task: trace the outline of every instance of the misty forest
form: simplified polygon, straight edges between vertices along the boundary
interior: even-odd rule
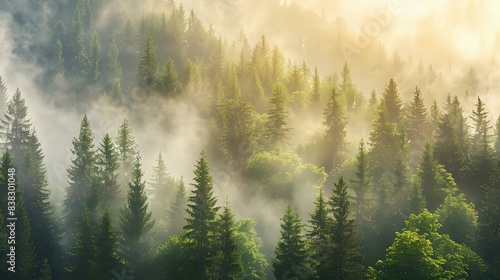
[[[170,279],[174,280],[233,279],[500,279],[500,61],[500,36],[499,3],[490,0],[432,1],[366,1],[365,6],[348,1],[202,0],[1,0],[0,13],[0,279]]]

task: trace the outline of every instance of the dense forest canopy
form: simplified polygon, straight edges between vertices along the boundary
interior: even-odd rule
[[[80,0],[8,1],[0,2],[0,229],[0,279],[241,279],[500,279],[500,108],[498,102],[500,75],[497,53],[500,48],[500,22],[493,12],[500,7],[493,1],[372,1],[362,6],[345,1],[148,0]],[[16,216],[15,231],[8,227]],[[15,246],[10,243],[14,232]]]

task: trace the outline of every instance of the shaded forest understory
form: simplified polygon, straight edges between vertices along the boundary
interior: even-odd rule
[[[493,116],[481,96],[480,74],[467,65],[462,76],[445,77],[429,66],[404,60],[398,53],[380,56],[377,48],[366,48],[367,55],[381,57],[376,67],[383,72],[379,88],[368,93],[361,91],[351,73],[352,63],[337,63],[339,74],[320,73],[319,68],[288,56],[264,34],[255,43],[246,38],[244,27],[234,38],[226,38],[181,5],[165,0],[157,12],[144,12],[140,18],[126,13],[139,7],[139,2],[76,0],[59,4],[57,14],[29,30],[22,29],[28,13],[17,12],[14,2],[0,6],[0,11],[11,13],[10,32],[22,32],[26,37],[10,39],[14,55],[43,70],[34,78],[39,91],[55,110],[72,107],[80,116],[79,131],[70,143],[46,143],[50,145],[71,146],[69,160],[63,172],[68,184],[59,202],[47,177],[46,159],[36,128],[52,120],[31,118],[21,82],[16,90],[5,85],[10,82],[0,76],[1,145],[0,192],[0,279],[325,279],[500,279],[500,116]],[[152,138],[170,133],[167,108],[180,111],[184,105],[194,109],[202,121],[202,149],[188,151],[197,158],[190,173],[177,177],[168,168],[177,164],[158,149],[153,169],[142,161],[144,147],[138,146],[135,135],[143,132],[142,127],[158,118],[165,128]],[[121,124],[97,135],[89,113],[95,106],[120,114]],[[269,9],[282,16],[312,17],[298,7],[270,0]],[[440,97],[431,91],[451,84],[460,91]],[[281,211],[271,223],[281,226],[270,229],[264,219],[268,209]],[[11,243],[10,218],[15,217],[15,244]],[[15,264],[8,261],[14,250]],[[245,209],[259,204],[261,209]],[[183,132],[198,129],[187,126]]]

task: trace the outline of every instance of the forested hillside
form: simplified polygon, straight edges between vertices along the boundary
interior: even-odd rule
[[[399,6],[375,1],[363,8],[340,1],[201,1],[71,0],[17,1],[0,2],[0,279],[245,279],[500,279],[500,108],[497,101],[500,91],[500,73],[495,56],[500,48],[500,31],[489,11],[499,5],[488,1],[464,1],[453,8],[453,1],[444,1],[439,9],[402,0]]]

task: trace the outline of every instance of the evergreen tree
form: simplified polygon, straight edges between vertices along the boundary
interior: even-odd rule
[[[164,160],[161,152],[160,152],[156,161],[156,166],[153,167],[153,174],[151,179],[148,185],[148,193],[151,197],[151,208],[156,217],[160,218],[164,218],[167,214],[167,207],[165,207],[165,203],[171,200],[175,192],[176,183],[174,179],[171,175]]]
[[[408,213],[417,215],[423,211],[426,207],[426,201],[423,195],[421,185],[417,183],[412,186],[411,192],[408,199]]]
[[[134,165],[134,161],[137,155],[136,145],[129,122],[126,120],[124,120],[119,129],[118,134],[116,138],[116,150],[117,148],[119,166],[118,179],[119,184],[122,189],[122,193],[126,193],[127,191],[128,182],[131,181]]]
[[[183,179],[181,178],[179,185],[175,194],[172,200],[168,209],[168,213],[169,229],[170,229],[169,234],[176,235],[180,233],[185,224],[186,220],[186,211],[187,195],[185,185]]]
[[[231,165],[236,166],[244,164],[245,162],[252,153],[244,150],[252,148],[250,147],[252,140],[254,116],[254,111],[252,105],[242,97],[238,96],[231,99],[225,100],[219,111],[222,119],[221,144],[221,149],[226,155]]]
[[[44,259],[41,265],[40,270],[40,280],[52,280],[52,272],[51,268],[47,259]]]
[[[96,247],[96,267],[97,279],[107,280],[113,278],[111,271],[114,270],[119,271],[120,264],[118,256],[116,249],[117,238],[115,234],[112,229],[112,220],[109,212],[106,208],[100,220],[98,232],[97,232],[95,241]]]
[[[500,161],[497,161],[496,167],[492,173],[491,176],[490,184],[486,186],[482,186],[483,192],[483,198],[480,209],[481,214],[480,217],[480,247],[482,255],[491,266],[492,273],[498,278],[500,275],[500,253],[497,249],[500,245],[500,237],[498,233],[500,232]]]
[[[326,166],[328,171],[335,168],[342,163],[345,146],[346,130],[345,131],[346,122],[344,114],[341,106],[338,100],[338,95],[336,92],[335,88],[333,88],[331,98],[327,105],[323,113],[323,124],[325,127],[325,141],[329,150],[329,154],[331,155],[332,159]]]
[[[122,70],[119,59],[119,49],[116,42],[114,38],[113,38],[111,43],[106,54],[106,62],[107,60],[105,74],[107,77],[108,83],[112,81],[117,78],[121,78]]]
[[[282,87],[278,85],[276,85],[273,90],[273,94],[271,99],[271,103],[273,107],[268,113],[268,120],[265,134],[268,139],[271,143],[287,143],[291,129],[292,128],[287,127],[288,110],[285,103],[286,103],[284,93]]]
[[[27,213],[25,203],[23,197],[24,197],[22,192],[16,192],[16,204],[15,215],[17,219],[15,223],[15,229],[16,235],[15,244],[16,252],[15,279],[35,279],[37,265],[36,258],[37,257],[35,245],[32,238],[31,231],[30,220]],[[8,166],[2,166],[2,169],[6,168]],[[8,167],[12,169],[12,166]]]
[[[89,192],[96,171],[95,164],[94,139],[88,118],[85,115],[81,122],[79,136],[72,141],[73,147],[70,151],[74,157],[69,168],[67,169],[68,175],[68,181],[69,185],[67,189],[66,197],[64,202],[65,208],[65,220],[67,237],[71,237],[72,233],[69,229],[74,227],[77,221],[82,214],[85,204],[85,200]]]
[[[474,133],[472,138],[471,161],[469,173],[470,177],[469,181],[467,185],[466,193],[471,200],[475,203],[479,203],[482,198],[480,186],[489,184],[489,177],[495,166],[495,158],[494,151],[491,146],[491,136],[489,132],[491,127],[489,124],[490,122],[487,118],[488,113],[485,108],[484,104],[478,96],[478,102],[476,105],[476,110],[473,110],[471,118],[473,121],[473,129]]]
[[[162,91],[167,95],[165,96],[171,96],[178,93],[182,90],[180,82],[178,80],[178,73],[175,67],[174,62],[170,56],[169,56],[166,63],[162,68],[159,79],[160,79],[161,87]]]
[[[7,88],[3,79],[1,75],[0,78],[0,116],[2,116],[6,113],[8,104],[7,93]]]
[[[396,162],[397,155],[400,150],[400,137],[395,124],[388,121],[387,110],[382,102],[379,107],[378,118],[372,123],[372,131],[370,134],[370,144],[372,148],[369,153],[370,170],[373,177],[374,181],[378,181],[383,174],[390,171],[394,167],[393,163]]]
[[[148,91],[154,89],[156,85],[157,65],[156,58],[153,52],[153,44],[152,37],[148,36],[145,43],[145,48],[144,53],[139,64],[138,71],[138,85],[144,90]]]
[[[280,238],[275,248],[275,253],[276,257],[272,260],[273,272],[276,279],[305,279],[310,273],[307,263],[308,259],[304,237],[302,235],[302,231],[303,227],[301,223],[299,215],[293,211],[289,204],[281,221],[281,229]]]
[[[500,114],[495,123],[495,143],[494,143],[496,155],[496,159],[499,160],[500,158]]]
[[[255,230],[255,221],[249,218],[244,218],[235,222],[235,241],[237,245],[237,254],[241,256],[241,260],[243,273],[241,279],[246,280],[265,280],[266,276],[265,271],[268,266],[268,263],[264,254],[259,250],[263,247],[262,241],[257,234]]]
[[[121,253],[125,266],[133,272],[137,272],[145,262],[149,259],[151,250],[150,246],[151,230],[154,225],[154,220],[152,220],[152,214],[148,210],[147,196],[145,190],[145,181],[143,181],[143,175],[138,157],[135,163],[131,181],[129,183],[129,189],[126,204],[120,209],[119,218],[120,226],[122,233],[121,244]]]
[[[394,79],[390,79],[386,87],[382,98],[382,102],[385,108],[387,116],[387,122],[392,123],[400,124],[402,120],[403,112],[403,102],[400,97],[398,91],[397,85]]]
[[[94,82],[98,82],[101,78],[102,71],[101,60],[101,47],[99,39],[97,32],[94,32],[91,40],[85,51],[84,60],[84,67],[82,70],[82,75],[87,78],[88,81]]]
[[[361,140],[358,147],[358,152],[356,155],[356,168],[355,175],[356,179],[352,180],[352,186],[354,191],[356,195],[355,201],[356,211],[356,220],[361,221],[365,219],[367,214],[366,211],[367,205],[365,196],[369,189],[370,180],[368,176],[369,171],[368,166],[367,152],[365,148],[364,140]]]
[[[14,161],[14,166],[18,166],[22,156],[21,156],[26,147],[30,134],[31,122],[27,115],[28,109],[25,103],[25,99],[21,96],[21,92],[18,87],[8,104],[7,111],[1,121],[2,138],[6,141],[7,147]]]
[[[236,279],[240,279],[242,271],[241,262],[241,258],[237,251],[237,246],[235,240],[234,219],[234,215],[226,203],[218,222],[218,237],[217,237],[219,249],[217,262],[215,270],[216,279],[227,280]]]
[[[442,116],[440,115],[442,114],[437,103],[436,99],[434,99],[429,109],[428,120],[428,128],[429,130],[427,136],[427,140],[431,140],[433,135],[435,134],[438,128],[440,120]]]
[[[424,150],[420,163],[417,169],[417,173],[420,181],[420,186],[423,195],[426,201],[427,208],[432,211],[436,210],[442,201],[443,197],[442,190],[439,189],[438,183],[439,177],[438,168],[438,164],[434,159],[430,145],[426,143]]]
[[[185,236],[189,241],[189,247],[191,258],[191,272],[194,279],[209,279],[209,277],[207,269],[213,267],[215,262],[216,253],[213,248],[212,243],[216,237],[217,227],[216,218],[219,207],[216,207],[217,200],[213,195],[213,181],[209,172],[209,168],[204,150],[202,151],[194,172],[195,175],[192,194],[188,199],[187,211],[189,216],[186,220],[187,224],[184,226]]]
[[[96,159],[96,164],[98,168],[98,176],[102,182],[103,204],[110,209],[111,213],[115,214],[119,206],[119,201],[120,189],[118,183],[118,156],[111,138],[107,133],[103,139],[97,152]]]
[[[410,151],[412,162],[415,158],[415,157],[423,148],[426,136],[425,133],[428,131],[427,126],[427,111],[423,102],[423,98],[420,89],[416,86],[414,94],[413,99],[410,103],[407,111],[406,120],[406,125],[408,137],[410,144]]]
[[[319,105],[321,101],[321,91],[320,93],[321,88],[319,72],[317,67],[315,67],[313,78],[312,88],[311,95],[311,103],[313,106],[314,107]]]
[[[5,230],[6,224],[5,226],[4,219],[3,210],[3,206],[1,210],[0,208],[0,226],[3,230],[0,230],[0,253],[3,257],[10,253],[9,251],[8,244],[7,234]],[[3,279],[8,279],[8,277],[9,273],[13,273],[7,270],[7,262],[4,262],[0,267],[0,278]],[[4,195],[3,191],[0,196],[0,201],[3,205],[7,206],[6,200],[7,201],[6,191]],[[3,178],[0,178],[1,179],[3,180]]]
[[[306,236],[307,236],[308,250],[312,258],[308,261],[309,265],[317,277],[322,272],[318,269],[314,270],[314,268],[320,268],[323,257],[327,255],[325,249],[325,245],[328,241],[328,232],[331,221],[331,217],[329,217],[327,208],[327,204],[324,198],[322,188],[316,198],[314,212],[310,214],[311,218],[309,221],[309,229]]]
[[[329,248],[330,259],[330,263],[326,262],[326,271],[328,276],[334,279],[362,279],[364,269],[362,264],[363,258],[360,249],[360,242],[353,219],[348,219],[350,208],[349,196],[347,190],[347,185],[341,177],[334,186],[331,198],[329,202],[333,216],[333,226],[331,231],[330,242],[327,246],[333,246]]]
[[[213,51],[210,56],[209,66],[209,76],[215,78],[215,77],[222,78],[225,68],[225,47],[222,41],[222,37],[221,39],[220,36],[215,47]]]
[[[71,266],[67,268],[73,279],[90,279],[95,276],[96,266],[96,258],[97,250],[95,242],[95,238],[88,210],[84,208],[78,221],[76,233],[74,237],[74,244],[75,244],[70,253],[72,257]]]
[[[445,114],[441,119],[439,125],[438,130],[435,141],[434,148],[434,156],[437,161],[444,166],[446,170],[450,172],[454,177],[454,178],[459,179],[463,177],[462,173],[464,172],[465,168],[466,161],[465,157],[464,152],[461,148],[456,136],[456,134],[451,121],[451,117],[449,114]]]
[[[342,80],[340,86],[340,92],[344,98],[346,103],[345,108],[350,112],[360,106],[360,104],[362,97],[360,97],[355,86],[352,81],[349,66],[345,63],[342,70],[341,74]]]

